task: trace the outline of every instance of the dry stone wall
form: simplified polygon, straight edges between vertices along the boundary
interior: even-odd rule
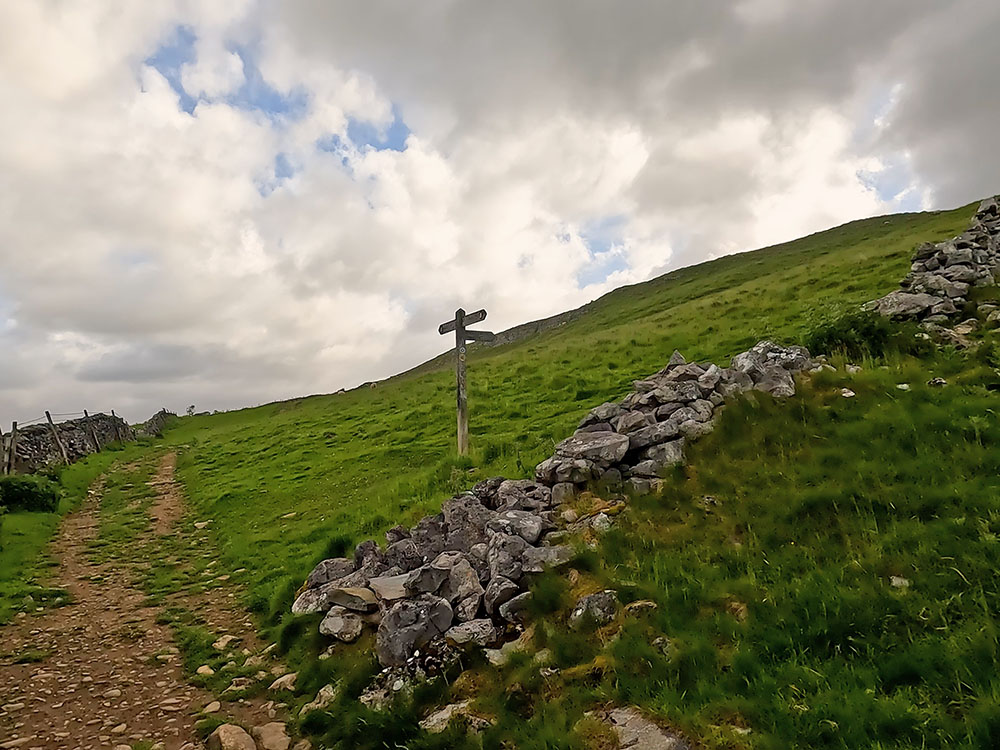
[[[910,271],[900,283],[900,289],[870,303],[867,307],[887,317],[898,320],[915,320],[933,325],[945,323],[962,313],[969,302],[969,293],[973,288],[994,285],[1000,274],[1000,195],[982,201],[967,231],[947,241],[936,243],[923,243],[915,250]]]
[[[664,369],[634,384],[634,390],[622,402],[599,405],[587,415],[575,433],[556,446],[554,455],[537,466],[534,480],[489,479],[445,502],[440,514],[426,517],[410,529],[398,526],[386,531],[384,547],[371,540],[358,544],[353,557],[322,560],[307,578],[291,609],[296,614],[323,613],[319,631],[333,640],[355,641],[368,626],[376,628],[376,653],[385,670],[364,699],[379,703],[387,700],[393,688],[440,672],[466,647],[491,648],[519,634],[531,608],[530,582],[538,573],[567,564],[574,557],[573,534],[588,527],[598,531],[611,524],[608,515],[599,512],[581,520],[569,506],[580,491],[596,483],[620,495],[623,490],[644,494],[658,489],[662,472],[670,465],[682,461],[686,443],[710,432],[727,398],[754,388],[780,397],[795,394],[795,373],[826,366],[801,347],[784,347],[764,341],[734,358],[729,367],[688,362],[676,351]]]
[[[71,463],[79,460],[113,442],[135,440],[135,434],[131,427],[121,418],[98,413],[56,424],[55,429]],[[17,429],[14,468],[17,473],[31,473],[64,463],[62,454],[49,425],[45,423]]]

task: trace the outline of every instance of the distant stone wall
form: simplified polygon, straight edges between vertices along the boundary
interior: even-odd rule
[[[173,419],[177,418],[177,415],[169,411],[164,408],[157,412],[148,420],[136,428],[136,432],[137,436],[146,437],[160,437],[166,425]]]
[[[867,307],[887,317],[898,320],[913,320],[932,325],[942,324],[961,314],[968,304],[970,291],[975,287],[994,286],[1000,276],[1000,195],[982,201],[967,231],[947,241],[935,243],[922,243],[916,250],[912,259],[911,270],[900,283],[900,289],[868,304]]]
[[[55,429],[71,463],[98,451],[110,443],[117,441],[130,441],[135,439],[135,431],[121,418],[98,413],[56,424]],[[18,428],[14,459],[14,469],[16,473],[31,473],[63,463],[63,456],[48,423]],[[9,441],[10,435],[4,437]]]

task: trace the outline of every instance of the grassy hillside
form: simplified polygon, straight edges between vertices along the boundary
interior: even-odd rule
[[[393,524],[419,518],[451,494],[488,475],[526,476],[592,405],[623,395],[634,379],[659,369],[676,347],[692,358],[722,361],[763,337],[796,341],[815,321],[889,291],[908,268],[909,254],[918,242],[949,237],[964,229],[975,208],[970,206],[948,212],[891,216],[860,221],[779,246],[710,262],[612,293],[592,304],[589,313],[578,321],[523,343],[472,353],[469,365],[472,461],[457,460],[454,454],[454,375],[449,365],[392,379],[375,388],[291,401],[222,415],[186,419],[167,436],[170,443],[183,446],[179,472],[199,513],[212,517],[228,564],[251,571],[254,607],[264,610],[275,595],[287,597],[336,535],[351,543],[376,534]]]
[[[557,673],[544,675],[525,657],[500,670],[478,663],[434,701],[474,696],[499,723],[480,740],[484,748],[610,748],[584,712],[604,702],[634,702],[713,748],[983,748],[1000,746],[1000,682],[995,621],[1000,613],[1000,589],[993,574],[1000,562],[1000,438],[995,350],[987,345],[974,357],[944,351],[921,360],[897,356],[865,362],[862,374],[826,373],[786,403],[757,394],[725,410],[715,433],[692,448],[688,467],[669,478],[662,497],[639,502],[596,552],[577,561],[580,578],[571,591],[563,577],[543,576],[538,585],[542,610],[535,644],[550,650]],[[248,602],[300,670],[298,703],[335,678],[348,686],[341,705],[310,727],[332,747],[479,747],[455,733],[429,740],[414,729],[419,706],[402,706],[389,717],[360,710],[354,700],[374,666],[363,646],[339,647],[335,658],[318,663],[314,623],[287,615],[294,590],[320,558],[437,509],[443,499],[488,475],[526,476],[592,405],[624,396],[634,379],[659,369],[676,347],[691,358],[721,362],[764,337],[796,342],[821,321],[897,287],[915,244],[950,237],[965,229],[974,205],[948,212],[902,215],[860,221],[773,248],[721,259],[608,294],[571,323],[520,343],[473,352],[469,358],[472,459],[454,456],[453,371],[439,360],[367,389],[179,421],[152,450],[176,449],[194,520],[208,520],[223,570],[248,590]],[[566,631],[566,606],[578,595],[605,586],[658,603],[656,612],[625,621],[621,634]],[[924,385],[935,374],[949,379],[944,389]],[[850,400],[839,395],[845,385],[858,393]]]

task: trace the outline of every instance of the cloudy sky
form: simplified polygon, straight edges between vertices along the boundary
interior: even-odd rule
[[[447,345],[435,329],[458,306],[489,309],[488,327],[496,330],[577,306],[613,288],[713,257],[781,241],[859,217],[902,210],[952,207],[1000,190],[1000,4],[994,0],[586,0],[256,1],[0,0],[0,422],[58,412],[114,409],[137,421],[159,407],[220,409],[341,388],[392,374],[438,353]]]

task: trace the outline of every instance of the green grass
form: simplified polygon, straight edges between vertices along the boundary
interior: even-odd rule
[[[63,492],[57,511],[51,513],[19,511],[0,516],[0,625],[7,622],[19,611],[33,611],[39,607],[68,602],[67,592],[46,585],[55,563],[52,557],[46,553],[46,548],[64,515],[79,506],[94,480],[125,453],[118,451],[110,451],[63,469],[57,474]],[[140,449],[133,446],[132,451]]]
[[[996,379],[987,349],[977,359],[946,352],[921,360],[897,354],[866,362],[862,375],[825,374],[788,403],[757,395],[726,410],[715,433],[692,448],[689,466],[670,477],[662,498],[639,500],[600,552],[576,560],[583,581],[573,591],[553,576],[539,580],[537,645],[550,650],[557,673],[544,673],[525,655],[499,672],[474,659],[457,683],[432,689],[382,715],[361,709],[355,700],[376,670],[369,636],[321,661],[315,618],[293,618],[288,612],[295,590],[317,560],[439,508],[441,500],[489,475],[526,476],[592,405],[624,396],[634,379],[659,369],[676,347],[691,359],[722,362],[762,338],[801,342],[822,323],[896,287],[918,242],[947,238],[966,228],[973,206],[948,212],[891,216],[857,222],[783,245],[708,263],[612,293],[590,305],[581,319],[522,342],[469,354],[472,458],[455,457],[452,363],[442,358],[369,389],[299,399],[226,414],[180,419],[154,450],[175,449],[192,509],[182,535],[166,540],[142,582],[152,602],[167,602],[172,592],[210,586],[215,571],[242,572],[249,605],[300,675],[292,707],[302,706],[324,683],[339,682],[345,691],[332,709],[305,722],[329,747],[460,747],[585,748],[595,746],[584,713],[602,702],[635,702],[713,748],[983,748],[996,746],[1000,724],[996,633],[999,512]],[[660,605],[654,613],[626,622],[618,639],[605,630],[569,632],[564,623],[567,607],[583,589],[612,584],[627,599],[649,597]],[[469,695],[498,723],[479,740],[425,737],[414,727],[422,705]],[[143,501],[125,488],[140,480],[117,471],[110,478],[96,553],[127,549]],[[169,615],[191,664],[207,658],[207,635],[184,610]],[[934,373],[952,383],[942,390],[923,385]],[[197,537],[192,522],[211,519],[209,529]],[[892,575],[908,579],[909,588],[892,587]],[[838,395],[845,384],[858,393],[853,400]]]
[[[454,456],[453,374],[450,362],[439,362],[369,388],[336,395],[304,398],[226,414],[183,419],[167,434],[166,442],[183,447],[178,470],[198,514],[210,519],[227,567],[252,570],[251,607],[274,621],[287,608],[294,589],[329,548],[374,536],[395,523],[413,521],[438,507],[443,498],[489,475],[526,476],[592,405],[626,394],[632,380],[659,369],[676,347],[692,358],[722,361],[763,337],[798,341],[817,321],[890,290],[907,269],[910,251],[920,241],[952,236],[965,227],[974,209],[966,207],[951,212],[893,216],[856,222],[785,245],[714,261],[610,294],[592,304],[581,319],[528,341],[471,353],[469,372],[473,456],[467,461]]]

